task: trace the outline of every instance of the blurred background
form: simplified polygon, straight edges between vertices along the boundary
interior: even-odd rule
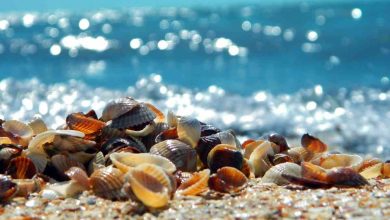
[[[232,128],[243,138],[256,138],[267,132],[275,131],[294,139],[306,132],[310,132],[321,137],[334,148],[386,158],[390,157],[390,92],[389,88],[390,52],[390,2],[385,0],[339,0],[335,1],[323,0],[218,0],[208,1],[200,0],[186,1],[172,0],[156,1],[152,0],[80,1],[19,0],[2,4],[0,8],[0,118],[28,120],[35,114],[40,114],[54,128],[64,123],[65,116],[71,112],[86,111],[92,108],[100,112],[109,99],[129,95],[155,104],[163,110],[170,109],[182,115],[191,115],[203,121],[214,124],[224,129]]]

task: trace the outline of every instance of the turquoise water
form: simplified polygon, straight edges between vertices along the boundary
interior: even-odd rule
[[[63,116],[71,112],[92,109],[100,111],[105,102],[117,96],[130,95],[156,103],[162,109],[172,109],[182,115],[192,115],[223,128],[233,128],[243,136],[256,137],[272,129],[290,137],[297,137],[305,132],[311,132],[327,138],[330,144],[356,152],[367,152],[384,157],[389,155],[390,93],[389,89],[390,45],[390,1],[325,2],[321,1],[291,1],[287,4],[256,4],[253,0],[246,6],[235,1],[229,5],[219,4],[197,6],[163,8],[159,7],[125,9],[114,3],[113,9],[97,10],[107,3],[98,3],[89,10],[86,4],[76,8],[44,1],[41,7],[32,3],[21,4],[11,3],[1,9],[0,18],[0,118],[10,117],[27,120],[36,113],[43,114],[54,128],[63,122]],[[55,10],[57,6],[66,10]]]

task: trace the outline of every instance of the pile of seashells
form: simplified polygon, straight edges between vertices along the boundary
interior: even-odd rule
[[[67,116],[65,125],[56,130],[49,130],[41,118],[37,117],[27,124],[16,120],[0,121],[0,202],[6,202],[17,196],[27,197],[32,193],[37,193],[47,198],[57,198],[74,197],[86,190],[91,190],[97,196],[112,200],[136,200],[151,208],[167,207],[170,199],[180,196],[198,195],[210,190],[222,193],[238,193],[246,187],[249,179],[261,177],[261,182],[282,185],[292,183],[302,185],[309,188],[346,187],[358,187],[368,184],[367,178],[390,178],[390,163],[375,159],[364,159],[357,155],[327,152],[327,146],[320,140],[308,134],[304,134],[301,139],[301,146],[290,148],[283,136],[275,133],[266,136],[259,140],[248,140],[240,144],[233,131],[223,131],[211,125],[200,122],[195,118],[177,116],[171,112],[165,115],[153,105],[137,101],[129,96],[110,101],[103,110],[102,116],[98,118],[94,110],[87,113],[73,113]]]

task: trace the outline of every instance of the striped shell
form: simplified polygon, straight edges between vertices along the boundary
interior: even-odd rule
[[[106,125],[105,123],[99,120],[90,117],[86,117],[86,116],[80,113],[73,113],[69,115],[68,115],[66,119],[66,122],[69,128],[73,130],[77,130],[82,132],[87,135],[88,135],[100,132]]]
[[[162,168],[152,164],[142,164],[131,170],[128,174],[128,177],[130,184],[132,190],[139,200],[147,206],[155,208],[160,208],[166,206],[169,200],[173,187],[171,180],[167,174]]]
[[[208,182],[210,175],[210,169],[206,169],[195,173],[186,181],[181,184],[178,188],[176,192],[179,195],[189,196],[190,195],[194,196],[199,194],[208,190]]]
[[[121,152],[119,153],[114,153],[110,154],[110,158],[113,164],[124,173],[127,173],[128,171],[141,164],[148,163],[156,165],[161,167],[169,173],[172,173],[176,171],[176,167],[171,161],[166,158],[161,156],[148,153],[139,153],[137,154],[133,153]]]
[[[126,97],[124,98],[120,98],[112,101],[108,103],[107,104],[103,110],[101,119],[106,122],[119,117],[130,111],[136,107],[140,104],[134,99],[130,97]]]
[[[29,179],[31,178],[37,173],[36,168],[32,160],[27,157],[20,156],[11,160],[6,171],[6,174],[11,176],[12,178],[17,179]]]
[[[29,144],[28,143],[34,134],[33,129],[28,125],[22,122],[15,120],[8,120],[10,121],[5,121],[2,125],[2,126],[4,130],[13,134],[20,137],[22,140],[22,145],[26,146]]]
[[[262,183],[274,183],[278,185],[285,185],[289,183],[290,182],[283,177],[282,176],[283,174],[287,174],[299,177],[301,176],[301,172],[302,168],[298,165],[294,163],[288,162],[284,163],[282,163],[272,167],[267,171],[261,179]]]
[[[91,175],[90,180],[93,192],[98,196],[104,198],[114,200],[122,200],[127,198],[128,196],[122,189],[124,182],[124,178],[123,173],[119,170],[115,168],[111,167],[107,167],[102,169],[97,170]]]
[[[185,117],[181,117],[178,122],[177,125],[177,130],[178,138],[182,141],[188,144],[194,148],[197,144],[200,137],[201,131],[201,127],[200,123],[197,119]]]
[[[210,189],[212,189],[216,191],[230,193],[234,193],[239,191],[243,189],[246,185],[248,181],[247,177],[239,170],[235,168],[231,167],[225,167],[218,169],[218,171],[210,177],[208,182]]]
[[[47,165],[48,161],[48,159],[46,155],[41,154],[32,152],[28,152],[26,155],[26,157],[30,158],[34,164],[37,170],[37,172],[42,173],[43,173]]]
[[[144,104],[141,104],[125,114],[121,115],[120,117],[114,118],[109,126],[112,128],[124,129],[129,128],[134,128],[134,127],[150,123],[152,121],[156,118],[156,114],[152,111]]]
[[[189,145],[185,143],[178,140],[168,140],[158,143],[151,147],[150,152],[152,154],[163,156],[173,162],[178,170],[190,172],[196,171],[197,165],[197,155],[195,150]]]

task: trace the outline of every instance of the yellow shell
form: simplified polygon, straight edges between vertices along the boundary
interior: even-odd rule
[[[208,182],[210,175],[210,171],[209,169],[205,169],[196,173],[186,181],[181,184],[178,188],[176,192],[178,194],[187,196],[192,195],[194,196],[199,194],[207,190],[208,190]]]
[[[265,173],[266,171],[272,167],[272,165],[268,158],[268,155],[273,155],[274,153],[272,146],[270,142],[265,142],[255,148],[255,150],[251,153],[249,158],[249,162],[252,166],[254,170],[254,173],[255,177],[262,177]]]

